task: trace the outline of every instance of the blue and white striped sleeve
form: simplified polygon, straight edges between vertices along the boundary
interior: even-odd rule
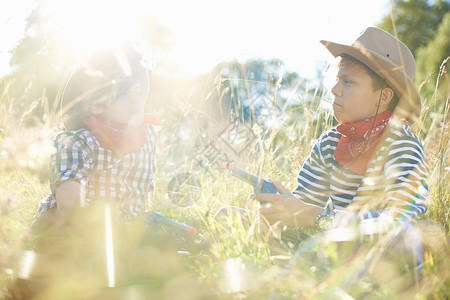
[[[330,141],[328,136],[324,135],[315,143],[310,154],[304,163],[297,177],[297,187],[293,192],[294,195],[301,200],[307,203],[314,204],[320,206],[325,206],[330,195],[330,173],[326,166],[327,162],[326,161],[328,156],[333,154],[333,149],[329,145]]]
[[[427,179],[428,175],[428,167],[422,145],[416,136],[409,134],[400,139],[394,140],[388,150],[386,162],[384,166],[384,172],[386,183],[384,194],[385,208],[381,210],[365,212],[363,219],[374,218],[378,218],[382,221],[392,222],[403,221],[414,221],[419,214],[423,214],[427,212],[428,185]]]

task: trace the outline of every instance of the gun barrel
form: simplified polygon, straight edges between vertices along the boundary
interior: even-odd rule
[[[155,212],[153,212],[148,216],[147,221],[151,226],[159,225],[160,226],[166,230],[171,232],[180,234],[181,235],[186,233],[190,235],[195,234],[196,232],[196,228],[174,220]]]
[[[262,181],[262,179],[256,176],[251,174],[240,168],[236,166],[232,163],[229,162],[225,164],[225,167],[229,170],[230,170],[232,175],[254,186],[260,185]]]
[[[231,174],[236,177],[246,182],[251,184],[254,188],[254,192],[257,193],[272,193],[276,195],[277,191],[275,187],[272,183],[261,178],[257,176],[251,174],[237,167],[232,163],[228,161],[225,165],[225,168],[232,172],[231,173]]]
[[[262,180],[258,177],[247,172],[242,169],[235,167],[231,173],[235,176],[246,182],[255,186],[262,183],[261,182]]]

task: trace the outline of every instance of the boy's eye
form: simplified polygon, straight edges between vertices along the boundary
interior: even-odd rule
[[[338,82],[342,82],[346,84],[348,83],[352,83],[352,81],[348,79],[336,78],[335,77],[335,81]]]
[[[117,97],[119,97],[127,94],[129,87],[126,85],[118,85],[116,89],[116,93]]]

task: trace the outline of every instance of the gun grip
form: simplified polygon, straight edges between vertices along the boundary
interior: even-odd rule
[[[260,184],[254,186],[254,192],[255,194],[264,193],[276,194],[277,192],[276,188],[275,187],[271,182],[264,180],[262,180]],[[263,204],[268,202],[265,201],[258,201]]]
[[[277,192],[276,188],[275,187],[271,182],[264,180],[262,185],[261,188],[261,193],[267,193],[276,194]]]

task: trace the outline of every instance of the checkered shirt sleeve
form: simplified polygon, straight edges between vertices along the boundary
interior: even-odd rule
[[[55,151],[51,158],[50,165],[50,171],[51,189],[53,192],[61,182],[68,180],[75,180],[86,186],[88,174],[93,170],[94,152],[94,145],[97,143],[92,136],[83,134],[79,131],[68,131],[58,134],[54,139],[54,143]]]

